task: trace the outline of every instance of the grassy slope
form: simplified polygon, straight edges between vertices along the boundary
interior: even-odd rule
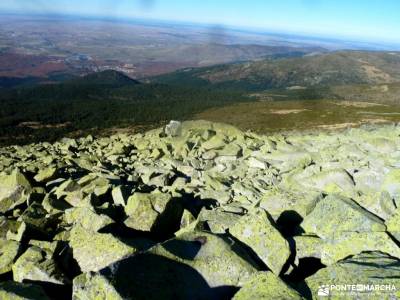
[[[387,105],[377,104],[375,105],[367,103],[326,100],[302,101],[284,101],[240,103],[219,108],[215,108],[204,111],[195,116],[196,119],[203,119],[235,125],[244,130],[250,129],[262,133],[266,133],[278,131],[305,130],[318,128],[329,129],[338,129],[348,127],[357,126],[366,123],[377,123],[400,122],[400,105]]]

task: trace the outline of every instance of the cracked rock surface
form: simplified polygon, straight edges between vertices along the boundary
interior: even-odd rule
[[[320,286],[336,284],[393,285],[398,289],[368,296],[383,299],[400,298],[400,127],[394,125],[370,126],[338,132],[323,132],[262,135],[243,131],[228,125],[203,121],[174,122],[166,127],[135,135],[116,135],[105,138],[88,137],[76,139],[65,138],[53,144],[45,143],[0,148],[0,299],[317,299]],[[331,291],[331,299],[347,299],[342,295]],[[351,297],[364,298],[363,290]]]

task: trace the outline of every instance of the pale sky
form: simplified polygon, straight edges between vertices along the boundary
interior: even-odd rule
[[[99,16],[145,18],[165,20],[185,21],[199,23],[229,25],[259,28],[267,30],[275,30],[287,32],[318,35],[324,35],[328,37],[344,37],[400,43],[400,0],[281,0],[277,1],[263,0],[147,0],[8,0],[0,0],[0,11],[7,12],[76,14],[86,16]]]

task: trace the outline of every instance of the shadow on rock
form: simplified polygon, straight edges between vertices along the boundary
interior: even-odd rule
[[[194,300],[211,299],[229,299],[239,290],[235,287],[225,286],[215,288],[211,288],[199,272],[185,264],[157,255],[146,253],[139,255],[130,257],[116,264],[111,268],[104,269],[99,273],[106,277],[113,285],[116,291],[125,299],[149,300],[170,299]]]
[[[47,282],[41,282],[37,281],[25,280],[24,283],[30,284],[41,287],[49,298],[52,299],[63,300],[67,300],[71,299],[72,295],[72,286],[70,285],[60,285]],[[28,294],[27,299],[31,299]]]
[[[306,278],[311,276],[318,272],[318,271],[326,266],[322,264],[320,259],[311,257],[299,259],[299,263],[289,275],[285,275],[284,278],[289,284],[307,299],[312,299],[312,293],[310,289],[307,285],[305,281]]]
[[[202,241],[186,241],[174,239],[167,242],[167,243],[163,244],[164,249],[171,253],[172,254],[183,259],[192,260],[194,259],[200,250],[202,245]]]
[[[304,230],[299,226],[303,220],[302,216],[300,214],[293,210],[289,210],[282,212],[282,213],[277,220],[277,225],[282,234],[286,237],[291,236],[298,234],[304,233]]]

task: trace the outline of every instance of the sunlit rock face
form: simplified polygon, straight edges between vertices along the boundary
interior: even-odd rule
[[[0,299],[43,299],[54,297],[55,293],[67,299],[308,299],[317,296],[320,285],[335,284],[380,284],[388,282],[400,288],[399,268],[400,256],[400,128],[396,126],[367,127],[337,132],[294,133],[265,136],[243,131],[229,125],[200,121],[180,122],[172,121],[166,127],[135,135],[120,134],[104,138],[87,137],[76,139],[65,138],[53,144],[45,143],[0,148]],[[399,297],[398,292],[391,291],[385,297]]]

